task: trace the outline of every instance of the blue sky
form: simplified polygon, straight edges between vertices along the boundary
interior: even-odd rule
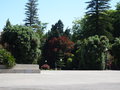
[[[52,24],[54,24],[60,19],[62,20],[65,26],[65,28],[73,26],[72,25],[72,21],[76,19],[74,18],[79,18],[83,17],[83,16],[86,11],[86,9],[85,11],[87,5],[88,4],[84,3],[91,0],[39,0],[39,4],[38,9],[39,9],[38,13],[39,15],[39,19],[43,22],[47,22],[48,24],[49,22],[47,30],[48,29],[50,29]],[[11,22],[13,25],[18,24],[24,24],[23,20],[25,19],[25,14],[24,14],[25,12],[24,7],[25,9],[25,5],[28,0],[1,0],[0,5],[0,31],[2,30],[5,24],[7,19],[9,18]],[[112,9],[116,9],[115,8],[116,3],[120,1],[120,0],[111,0],[110,2]]]

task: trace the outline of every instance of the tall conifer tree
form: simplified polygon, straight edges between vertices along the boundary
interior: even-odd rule
[[[88,11],[86,12],[87,16],[87,23],[86,23],[88,28],[87,28],[86,32],[85,32],[87,36],[100,35],[98,36],[104,35],[108,37],[108,38],[113,36],[111,34],[109,31],[112,30],[112,26],[109,21],[109,17],[106,15],[106,11],[110,8],[109,3],[110,0],[92,0],[88,2],[87,3],[89,4],[87,8]]]
[[[26,13],[26,17],[24,21],[25,21],[25,25],[27,26],[31,26],[36,24],[39,20],[38,19],[38,13],[37,15],[38,7],[37,9],[38,2],[37,4],[38,0],[29,0],[27,4],[26,2],[25,8],[26,6],[25,11],[26,9],[25,15]]]

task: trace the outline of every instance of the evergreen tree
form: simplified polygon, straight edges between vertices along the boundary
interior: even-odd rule
[[[3,30],[5,31],[10,29],[9,28],[13,27],[12,26],[9,20],[9,18],[6,22],[6,24]]]
[[[63,29],[64,26],[61,20],[60,20],[54,25],[52,25],[51,31],[48,32],[48,35],[46,41],[43,46],[42,49],[42,55],[43,59],[41,60],[40,65],[44,64],[45,62],[45,60],[47,60],[47,64],[50,65],[51,68],[61,67],[60,68],[64,67],[64,65],[67,61],[67,58],[71,55],[73,54],[71,52],[74,47],[74,43],[70,40],[70,29],[66,29],[65,31],[63,30],[64,28]]]
[[[120,37],[120,3],[118,3],[116,7],[116,12],[114,14],[114,20],[113,24],[114,30],[114,37]]]
[[[106,10],[108,10],[110,8],[109,3],[110,0],[92,0],[88,2],[87,3],[89,4],[87,8],[88,11],[86,12],[87,16],[87,21],[86,26],[87,24],[87,31],[86,29],[85,33],[87,37],[95,35],[100,35],[98,36],[104,35],[108,37],[109,38],[113,37],[112,36],[110,32],[112,30],[112,26],[110,22],[108,21],[110,20],[108,16],[106,14]]]
[[[9,18],[6,23],[6,26],[4,27],[11,27],[11,22],[10,24]]]
[[[52,25],[51,31],[49,33],[49,39],[53,38],[54,37],[59,37],[63,35],[63,30],[64,26],[62,21],[60,20],[54,25]]]
[[[38,0],[29,0],[27,4],[26,2],[25,8],[26,6],[25,11],[26,9],[25,15],[26,13],[26,17],[24,21],[25,21],[25,25],[27,26],[31,26],[35,24],[39,21],[38,18],[38,16],[37,11],[38,11],[37,7],[38,3],[37,4]]]

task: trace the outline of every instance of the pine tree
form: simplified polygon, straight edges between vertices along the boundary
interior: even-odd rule
[[[10,19],[7,19],[6,24],[3,30],[5,31],[10,30],[8,29],[12,27],[12,26],[10,21],[8,20]]]
[[[25,8],[26,6],[25,11],[26,9],[25,15],[26,13],[26,17],[24,21],[25,21],[25,25],[27,26],[31,26],[35,24],[39,21],[38,18],[38,13],[37,15],[38,7],[37,9],[38,2],[37,4],[38,0],[29,0],[27,4],[26,2]]]
[[[99,14],[104,12],[105,11],[110,8],[109,3],[107,3],[111,0],[92,0],[86,3],[90,3],[89,4],[87,8],[87,9],[91,9],[86,13],[89,14],[95,14],[99,16]]]
[[[92,0],[88,2],[87,3],[89,4],[87,8],[88,11],[86,12],[87,16],[87,24],[86,22],[88,29],[87,27],[87,31],[85,33],[87,34],[88,38],[89,36],[98,35],[100,36],[103,35],[107,36],[108,38],[112,37],[111,32],[110,34],[110,30],[112,30],[112,26],[109,21],[109,17],[106,15],[106,11],[110,8],[109,3],[110,0]]]

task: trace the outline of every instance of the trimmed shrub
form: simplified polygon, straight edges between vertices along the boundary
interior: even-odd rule
[[[11,55],[12,54],[4,49],[0,49],[0,64],[5,65],[9,68],[13,67],[15,64],[15,58]]]
[[[45,64],[41,66],[41,69],[49,70],[50,68],[51,67],[47,64]]]

